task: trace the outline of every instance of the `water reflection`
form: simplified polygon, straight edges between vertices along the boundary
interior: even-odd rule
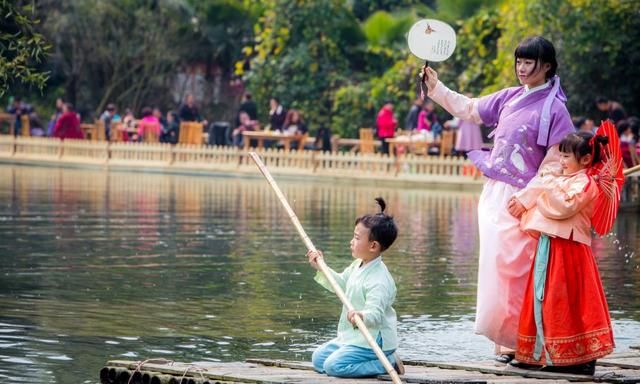
[[[313,271],[306,265],[304,247],[269,186],[261,178],[189,177],[0,165],[0,378],[13,377],[33,383],[96,382],[98,370],[106,360],[114,358],[135,359],[161,357],[183,361],[230,361],[253,357],[309,359],[311,349],[333,335],[340,307],[335,297],[319,289],[312,280]],[[401,354],[409,358],[459,360],[488,358],[492,347],[481,337],[472,334],[477,264],[477,193],[450,192],[380,187],[342,182],[330,183],[303,181],[278,181],[315,244],[324,251],[329,264],[340,270],[350,262],[348,247],[355,217],[374,208],[373,196],[385,196],[402,232],[385,259],[399,286],[397,309],[400,316]],[[637,214],[622,214],[613,234],[594,243],[613,316],[619,351],[637,342],[640,334],[639,266],[635,252],[639,243]]]

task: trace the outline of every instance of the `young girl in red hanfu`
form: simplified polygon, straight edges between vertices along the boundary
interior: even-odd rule
[[[517,362],[511,361],[513,366],[525,368],[538,368],[549,371],[593,375],[596,360],[612,352],[614,347],[614,341],[608,307],[595,260],[591,248],[591,221],[596,199],[600,192],[595,180],[587,173],[588,168],[601,161],[601,147],[609,142],[606,136],[595,136],[588,131],[568,134],[560,143],[560,169],[544,168],[527,187],[515,194],[508,204],[508,210],[515,217],[521,217],[521,228],[539,239],[532,267],[529,274],[519,325],[516,356]]]

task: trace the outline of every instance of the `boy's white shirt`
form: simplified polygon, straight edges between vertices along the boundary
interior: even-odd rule
[[[392,306],[396,295],[396,287],[393,279],[380,256],[361,267],[362,260],[358,259],[353,261],[342,273],[338,273],[329,268],[331,274],[343,291],[355,310],[363,313],[365,324],[375,340],[380,335],[382,339],[382,349],[386,351],[396,349],[398,345],[397,328],[397,318],[396,313]],[[338,335],[333,341],[342,344],[352,345],[364,348],[371,348],[362,333],[347,320],[348,309],[343,305],[338,327]],[[316,281],[325,288],[333,292],[331,285],[322,272],[318,271],[315,277]]]

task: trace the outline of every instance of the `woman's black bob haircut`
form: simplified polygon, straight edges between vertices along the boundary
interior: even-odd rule
[[[517,78],[517,59],[528,59],[536,61],[534,68],[529,75],[535,73],[539,68],[542,63],[548,63],[551,65],[550,69],[546,72],[545,77],[547,80],[556,75],[557,67],[556,52],[552,43],[548,40],[541,36],[534,36],[526,39],[517,46],[514,53],[514,68]]]
[[[366,214],[356,219],[355,225],[361,224],[365,227],[369,229],[369,241],[377,241],[381,247],[381,251],[384,251],[390,247],[396,239],[398,231],[392,216],[388,215],[385,212],[386,204],[383,198],[379,197],[375,199],[380,207],[380,212],[375,214]]]

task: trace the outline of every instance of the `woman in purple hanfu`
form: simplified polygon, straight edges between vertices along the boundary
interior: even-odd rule
[[[454,92],[439,82],[435,71],[427,66],[424,70],[428,96],[457,118],[496,127],[489,135],[495,139],[492,151],[475,150],[469,153],[468,157],[487,177],[478,205],[480,249],[475,333],[485,335],[496,344],[496,360],[506,363],[512,359],[516,345],[518,324],[528,272],[531,266],[531,255],[535,254],[536,240],[519,229],[519,221],[510,216],[507,209],[511,196],[528,184],[542,164],[548,164],[559,160],[558,144],[566,134],[575,131],[565,104],[566,98],[556,75],[557,63],[553,44],[541,36],[526,38],[515,50],[515,72],[521,86],[508,88],[480,98],[470,98]]]

